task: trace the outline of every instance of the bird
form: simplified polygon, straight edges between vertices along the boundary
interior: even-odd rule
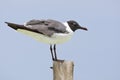
[[[9,22],[5,22],[7,25],[18,32],[20,32],[30,36],[39,41],[45,43],[49,44],[50,45],[49,49],[50,47],[51,56],[53,61],[55,61],[60,60],[57,58],[56,45],[59,44],[66,42],[71,39],[71,38],[76,30],[80,29],[83,30],[87,31],[88,29],[85,27],[80,26],[79,23],[74,20],[69,20],[65,22],[61,22],[56,20],[50,19],[34,19],[30,20],[26,22],[23,24],[18,24]]]

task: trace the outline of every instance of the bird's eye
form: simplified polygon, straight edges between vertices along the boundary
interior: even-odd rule
[[[75,26],[78,24],[74,23],[72,24]]]

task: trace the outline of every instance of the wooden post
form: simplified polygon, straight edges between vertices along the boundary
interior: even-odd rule
[[[54,79],[52,80],[73,80],[73,73],[74,63],[71,61],[54,61],[53,64],[53,77]]]

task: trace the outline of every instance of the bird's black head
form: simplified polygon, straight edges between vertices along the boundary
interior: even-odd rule
[[[87,32],[87,28],[80,26],[77,22],[73,20],[70,20],[66,22],[68,23],[68,24],[72,30],[73,31],[77,30],[78,29],[86,30]]]

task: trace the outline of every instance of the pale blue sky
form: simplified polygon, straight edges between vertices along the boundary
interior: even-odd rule
[[[21,24],[31,19],[53,19],[58,20],[62,22],[72,19],[77,21],[80,24],[87,27],[89,31],[88,32],[84,31],[76,31],[72,39],[68,42],[57,46],[57,50],[59,58],[67,60],[73,60],[75,65],[74,70],[74,80],[120,80],[120,0],[1,0],[0,3],[0,37],[0,80],[42,80],[40,79],[47,80],[53,80],[52,74],[52,70],[48,67],[52,67],[52,63],[49,49],[49,45],[38,42],[30,37],[17,32],[10,28],[4,23],[5,21],[18,23]]]

